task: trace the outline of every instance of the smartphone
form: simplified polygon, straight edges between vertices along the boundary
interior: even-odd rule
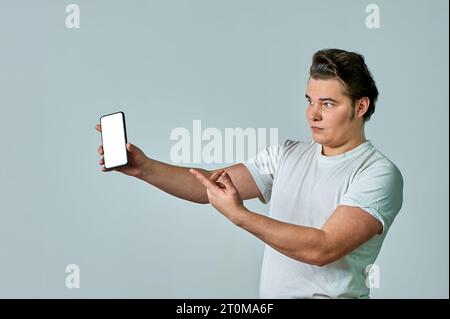
[[[107,169],[117,168],[128,164],[128,156],[126,146],[127,142],[127,138],[125,122],[125,116],[123,112],[117,112],[109,114],[100,117],[101,133],[102,142],[104,154],[104,167]]]

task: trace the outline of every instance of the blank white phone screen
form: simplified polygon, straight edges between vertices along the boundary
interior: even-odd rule
[[[105,168],[112,168],[118,166],[125,165],[127,162],[126,137],[125,135],[124,118],[123,113],[119,112],[101,117],[101,125],[102,141],[104,153],[104,162]]]

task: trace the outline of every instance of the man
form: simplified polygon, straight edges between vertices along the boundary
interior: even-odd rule
[[[251,233],[266,243],[261,275],[260,294],[261,298],[368,298],[370,289],[367,285],[367,267],[374,263],[387,232],[402,205],[403,181],[401,173],[395,165],[377,150],[365,136],[364,124],[374,113],[378,90],[362,56],[356,53],[335,49],[317,51],[313,57],[306,94],[307,104],[306,116],[312,132],[312,141],[286,141],[279,145],[271,145],[248,161],[217,170],[211,171],[173,166],[146,157],[142,151],[132,144],[127,144],[130,160],[128,166],[115,170],[145,181],[177,197],[199,203],[210,203],[233,223]],[[250,211],[244,206],[243,200],[258,198],[264,202],[270,202],[270,217]],[[102,156],[103,150],[100,145],[98,152]],[[103,166],[103,156],[99,163]],[[95,129],[101,130],[98,124]]]

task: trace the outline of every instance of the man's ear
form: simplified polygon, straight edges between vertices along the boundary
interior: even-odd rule
[[[363,97],[355,101],[355,113],[356,117],[361,118],[362,118],[367,111],[370,105],[370,101],[368,97]]]

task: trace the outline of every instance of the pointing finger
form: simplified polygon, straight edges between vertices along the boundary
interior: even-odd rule
[[[198,171],[194,169],[189,169],[189,172],[195,176],[205,187],[211,190],[218,188],[218,186],[207,178],[205,175]]]
[[[235,189],[235,187],[228,173],[224,172],[221,176],[221,181],[225,186],[227,190],[234,189]]]
[[[225,170],[220,170],[215,172],[208,178],[213,182],[217,182],[217,180],[224,171]]]

